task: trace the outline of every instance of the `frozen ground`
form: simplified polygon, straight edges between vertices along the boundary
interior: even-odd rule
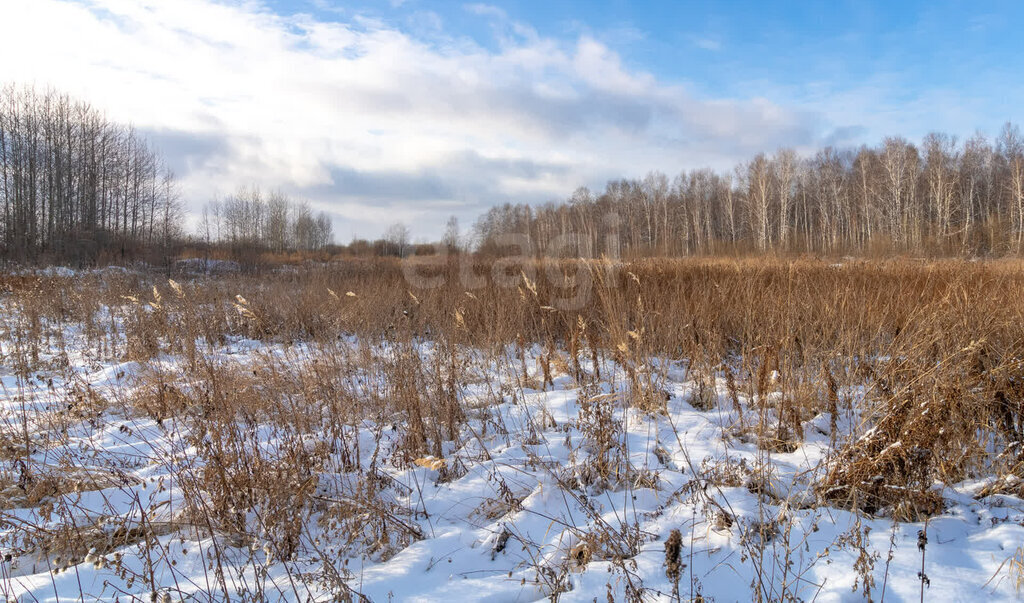
[[[401,449],[408,432],[389,418],[361,418],[338,434],[337,417],[308,407],[300,447],[319,457],[317,474],[281,477],[309,493],[307,509],[293,509],[262,499],[240,513],[243,534],[226,532],[193,513],[198,500],[213,501],[215,494],[189,491],[210,464],[208,423],[194,413],[157,418],[134,407],[140,389],[153,383],[153,375],[184,374],[185,359],[164,355],[147,363],[102,361],[80,332],[68,332],[65,357],[43,355],[39,369],[18,377],[10,365],[2,367],[2,560],[0,593],[17,601],[126,600],[341,600],[406,601],[667,600],[744,601],[755,599],[836,601],[920,599],[924,566],[927,601],[1015,600],[1019,596],[1004,564],[1024,542],[1024,501],[1004,496],[977,497],[983,481],[939,488],[947,510],[925,523],[901,523],[817,504],[813,487],[829,454],[831,417],[822,414],[804,424],[805,441],[790,453],[768,453],[740,429],[738,411],[755,412],[745,396],[734,409],[722,380],[699,411],[686,367],[668,363],[652,368],[668,398],[666,413],[644,413],[624,405],[621,370],[611,365],[601,367],[601,383],[581,388],[565,373],[542,391],[537,379],[524,381],[516,373],[517,359],[486,365],[458,395],[467,420],[439,454],[404,462]],[[270,345],[232,338],[208,353],[211,365],[243,371],[253,366],[304,367],[321,355],[315,347]],[[239,421],[238,431],[263,459],[275,459],[296,448],[296,433],[268,419]],[[264,514],[291,514],[301,536],[286,548]],[[679,529],[677,572],[666,566],[666,541]],[[854,414],[835,420],[843,434],[853,429]],[[203,386],[194,379],[176,386],[186,394]],[[337,344],[353,353],[362,348],[353,340]],[[373,358],[385,359],[393,350],[374,348]],[[421,343],[419,353],[430,356],[430,344]],[[1,352],[13,358],[9,340]]]

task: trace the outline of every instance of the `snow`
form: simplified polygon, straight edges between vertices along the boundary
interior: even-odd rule
[[[1019,596],[1003,565],[1024,542],[1024,500],[1000,494],[978,499],[984,480],[936,486],[946,501],[946,512],[923,523],[902,523],[818,504],[812,487],[829,455],[829,415],[818,415],[805,424],[806,440],[792,452],[769,454],[734,433],[738,417],[728,401],[724,381],[716,384],[721,403],[704,412],[687,404],[696,388],[685,365],[667,361],[655,362],[670,395],[665,414],[640,412],[623,404],[624,375],[614,364],[600,367],[605,379],[595,390],[582,388],[565,374],[545,390],[511,385],[517,361],[480,361],[483,374],[506,386],[495,400],[493,381],[474,382],[459,394],[470,418],[458,437],[446,444],[443,456],[416,463],[378,462],[380,497],[394,514],[389,541],[376,548],[341,540],[312,512],[304,516],[304,537],[292,559],[279,560],[266,533],[245,541],[186,522],[182,476],[203,467],[196,448],[204,422],[185,416],[154,420],[117,403],[68,419],[68,391],[85,388],[109,401],[126,401],[154,370],[173,373],[187,361],[165,354],[147,363],[104,360],[92,356],[82,332],[69,329],[71,369],[18,376],[4,367],[0,395],[4,441],[17,446],[19,429],[29,428],[36,444],[27,463],[34,475],[87,475],[94,488],[29,501],[10,485],[0,517],[0,539],[10,557],[0,566],[0,593],[19,601],[149,599],[154,591],[173,600],[222,600],[225,586],[231,599],[330,600],[347,588],[378,601],[538,601],[558,593],[559,601],[626,600],[634,588],[647,600],[672,601],[673,586],[665,571],[665,542],[672,529],[682,533],[681,598],[701,596],[719,601],[750,601],[759,588],[766,597],[824,601],[863,600],[864,584],[854,569],[863,548],[872,564],[872,598],[893,601],[920,599],[919,531],[926,530],[927,598],[947,601],[1014,600]],[[150,546],[133,543],[90,554],[90,564],[79,558],[57,573],[57,554],[23,548],[24,525],[53,531],[73,521],[111,539],[122,526],[152,526]],[[353,438],[363,451],[358,470],[316,476],[320,501],[346,500],[376,459],[397,459],[404,431],[367,419],[353,426]],[[319,355],[314,344],[284,345],[234,338],[208,353],[213,362],[244,369],[275,358],[285,366],[300,367]],[[586,427],[594,418],[583,409],[597,400],[611,408],[619,475],[594,476],[594,454],[602,450]],[[270,423],[244,426],[254,442],[271,457],[287,443]],[[4,454],[0,474],[17,482],[21,462]],[[331,417],[324,415],[321,429],[308,434],[307,449],[326,439]],[[361,343],[350,338],[338,343],[355,353]],[[365,509],[367,530],[381,510]],[[371,353],[383,359],[394,351],[379,345]],[[418,353],[431,355],[432,347],[424,341]],[[851,417],[837,422],[849,430]]]
[[[195,274],[217,274],[235,272],[239,271],[240,267],[236,261],[201,258],[181,259],[174,263],[176,272]]]

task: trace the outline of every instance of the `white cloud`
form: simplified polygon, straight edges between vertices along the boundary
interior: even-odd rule
[[[507,13],[499,7],[483,3],[468,3],[463,6],[469,12],[477,15],[495,17],[502,20],[507,19]]]
[[[37,0],[4,4],[5,35],[0,38],[0,56],[19,58],[0,62],[0,79],[54,86],[103,108],[114,120],[129,121],[152,136],[180,172],[184,189],[194,206],[250,181],[304,195],[341,218],[336,231],[374,236],[389,222],[401,218],[415,225],[416,235],[435,235],[450,212],[469,220],[491,203],[565,198],[578,184],[601,185],[606,178],[707,165],[724,167],[754,151],[783,144],[812,145],[822,136],[815,117],[758,100],[703,99],[626,66],[614,50],[587,34],[568,42],[536,36],[528,27],[516,24],[516,38],[503,40],[497,52],[435,30],[443,24],[431,20],[432,37],[420,39],[387,24],[355,18],[346,23],[319,21],[308,15],[281,17],[257,3],[221,4],[205,0],[92,0],[86,3]],[[472,4],[466,9],[489,17],[507,19],[500,8]]]
[[[695,36],[690,38],[695,47],[710,51],[717,51],[721,50],[721,44],[718,40],[707,37]]]

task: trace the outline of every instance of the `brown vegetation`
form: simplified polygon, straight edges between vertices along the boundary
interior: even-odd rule
[[[29,462],[39,432],[65,433],[79,421],[102,422],[115,415],[153,420],[163,429],[187,432],[194,454],[150,459],[171,467],[188,509],[163,520],[246,544],[268,542],[267,556],[288,561],[302,548],[322,546],[307,539],[311,516],[334,537],[332,554],[357,549],[383,560],[424,535],[411,517],[418,512],[395,502],[396,486],[379,466],[426,466],[443,482],[465,470],[444,460],[453,442],[480,437],[466,432],[468,417],[487,417],[487,403],[468,404],[460,394],[469,383],[489,383],[495,402],[529,388],[548,389],[558,375],[569,375],[582,389],[578,424],[589,465],[571,475],[555,472],[554,477],[569,492],[656,486],[656,477],[629,463],[611,409],[626,406],[648,414],[662,413],[669,398],[656,360],[681,361],[695,385],[690,403],[699,409],[734,408],[741,417],[728,436],[755,442],[766,452],[791,451],[803,442],[815,416],[823,416],[835,448],[813,487],[818,503],[914,521],[941,512],[943,500],[935,485],[992,477],[991,492],[1017,493],[1024,477],[1024,350],[1019,328],[1024,314],[1024,264],[1016,261],[857,261],[835,264],[812,260],[651,260],[629,263],[560,261],[502,264],[464,258],[441,264],[354,260],[289,272],[243,274],[176,282],[134,273],[94,273],[76,277],[3,277],[6,316],[0,328],[7,363],[26,381],[65,371],[58,359],[73,352],[60,334],[65,326],[80,325],[88,343],[84,353],[97,359],[138,361],[144,367],[120,395],[99,395],[84,384],[69,393],[64,408],[29,430],[15,420],[4,428],[5,455],[22,471],[3,476],[5,505],[34,506],[58,500],[92,473],[56,475]],[[241,337],[274,344],[307,343],[261,354],[254,364],[239,366],[216,359],[223,344]],[[592,535],[581,535],[578,566],[603,550],[638,550],[635,536],[611,545]],[[747,471],[736,479],[754,492],[773,497],[768,478]],[[521,509],[518,488],[502,484],[508,499],[492,501],[498,515]],[[359,445],[356,425],[377,424],[375,446]],[[670,578],[679,583],[678,541],[665,557]],[[24,551],[40,546],[47,534],[25,527]],[[154,362],[163,353],[184,359],[171,374]],[[258,425],[273,430],[277,446],[268,449],[255,435]],[[119,525],[124,533],[148,534],[141,525]],[[381,446],[383,433],[395,433],[397,447]],[[608,394],[597,391],[598,384],[621,379]],[[613,361],[621,377],[599,373]],[[432,355],[416,352],[421,342],[432,343]],[[103,487],[130,487],[103,476]],[[508,376],[492,374],[497,364]]]

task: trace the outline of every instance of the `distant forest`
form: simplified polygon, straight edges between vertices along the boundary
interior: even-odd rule
[[[4,212],[0,230],[0,258],[25,263],[89,264],[143,260],[165,264],[186,246],[220,247],[230,254],[242,255],[265,250],[275,252],[322,249],[332,241],[331,222],[325,213],[314,217],[307,204],[296,203],[279,193],[265,195],[255,188],[243,188],[224,199],[208,203],[197,233],[187,233],[183,227],[184,216],[175,179],[157,152],[130,127],[108,121],[102,113],[89,105],[53,91],[38,92],[34,88],[9,85],[0,89],[0,200]]]
[[[962,142],[946,134],[928,134],[919,146],[895,136],[876,146],[851,149],[826,148],[807,158],[788,148],[757,156],[724,174],[707,168],[682,172],[673,178],[655,171],[643,178],[610,181],[600,194],[581,187],[566,201],[541,205],[507,204],[492,208],[475,223],[471,245],[458,237],[457,221],[451,218],[442,242],[449,249],[472,247],[484,253],[598,257],[678,256],[754,252],[847,254],[905,253],[958,256],[1021,254],[1024,249],[1024,140],[1018,127],[1007,123],[994,141],[978,134]],[[430,252],[434,246],[410,245],[408,228],[394,224],[378,242],[358,240],[347,246],[334,246],[331,221],[324,212],[314,216],[307,204],[251,187],[207,204],[193,233],[184,232],[182,207],[174,176],[156,151],[130,127],[108,121],[98,110],[58,92],[8,86],[0,88],[0,201],[4,210],[0,231],[0,258],[17,262],[95,263],[139,260],[166,261],[190,247],[236,255],[304,251],[390,255]]]
[[[198,238],[206,244],[224,247],[236,254],[247,254],[260,251],[279,253],[291,251],[312,251],[324,249],[333,242],[333,227],[329,217],[324,211],[314,217],[308,203],[295,202],[279,191],[264,194],[258,187],[242,187],[236,193],[221,200],[213,200],[204,207],[199,226]]]
[[[759,155],[724,174],[708,169],[684,171],[672,179],[656,171],[641,179],[611,181],[600,195],[580,187],[567,202],[535,206],[507,204],[490,210],[475,225],[481,250],[499,251],[511,244],[537,254],[573,256],[679,256],[739,251],[866,254],[871,253],[920,253],[946,255],[1020,254],[1024,249],[1024,143],[1019,128],[1008,122],[994,142],[978,134],[961,143],[954,137],[938,133],[928,134],[919,147],[900,137],[886,138],[879,146],[854,149],[824,148],[811,157],[801,157],[790,148]],[[508,233],[525,234],[512,240]]]
[[[165,248],[180,236],[180,210],[173,177],[156,152],[129,127],[111,123],[101,113],[86,104],[54,92],[37,93],[34,89],[9,86],[0,89],[0,197],[3,207],[2,256],[17,261],[33,262],[44,259],[60,262],[86,262],[102,257],[110,260],[136,258],[143,249]]]

